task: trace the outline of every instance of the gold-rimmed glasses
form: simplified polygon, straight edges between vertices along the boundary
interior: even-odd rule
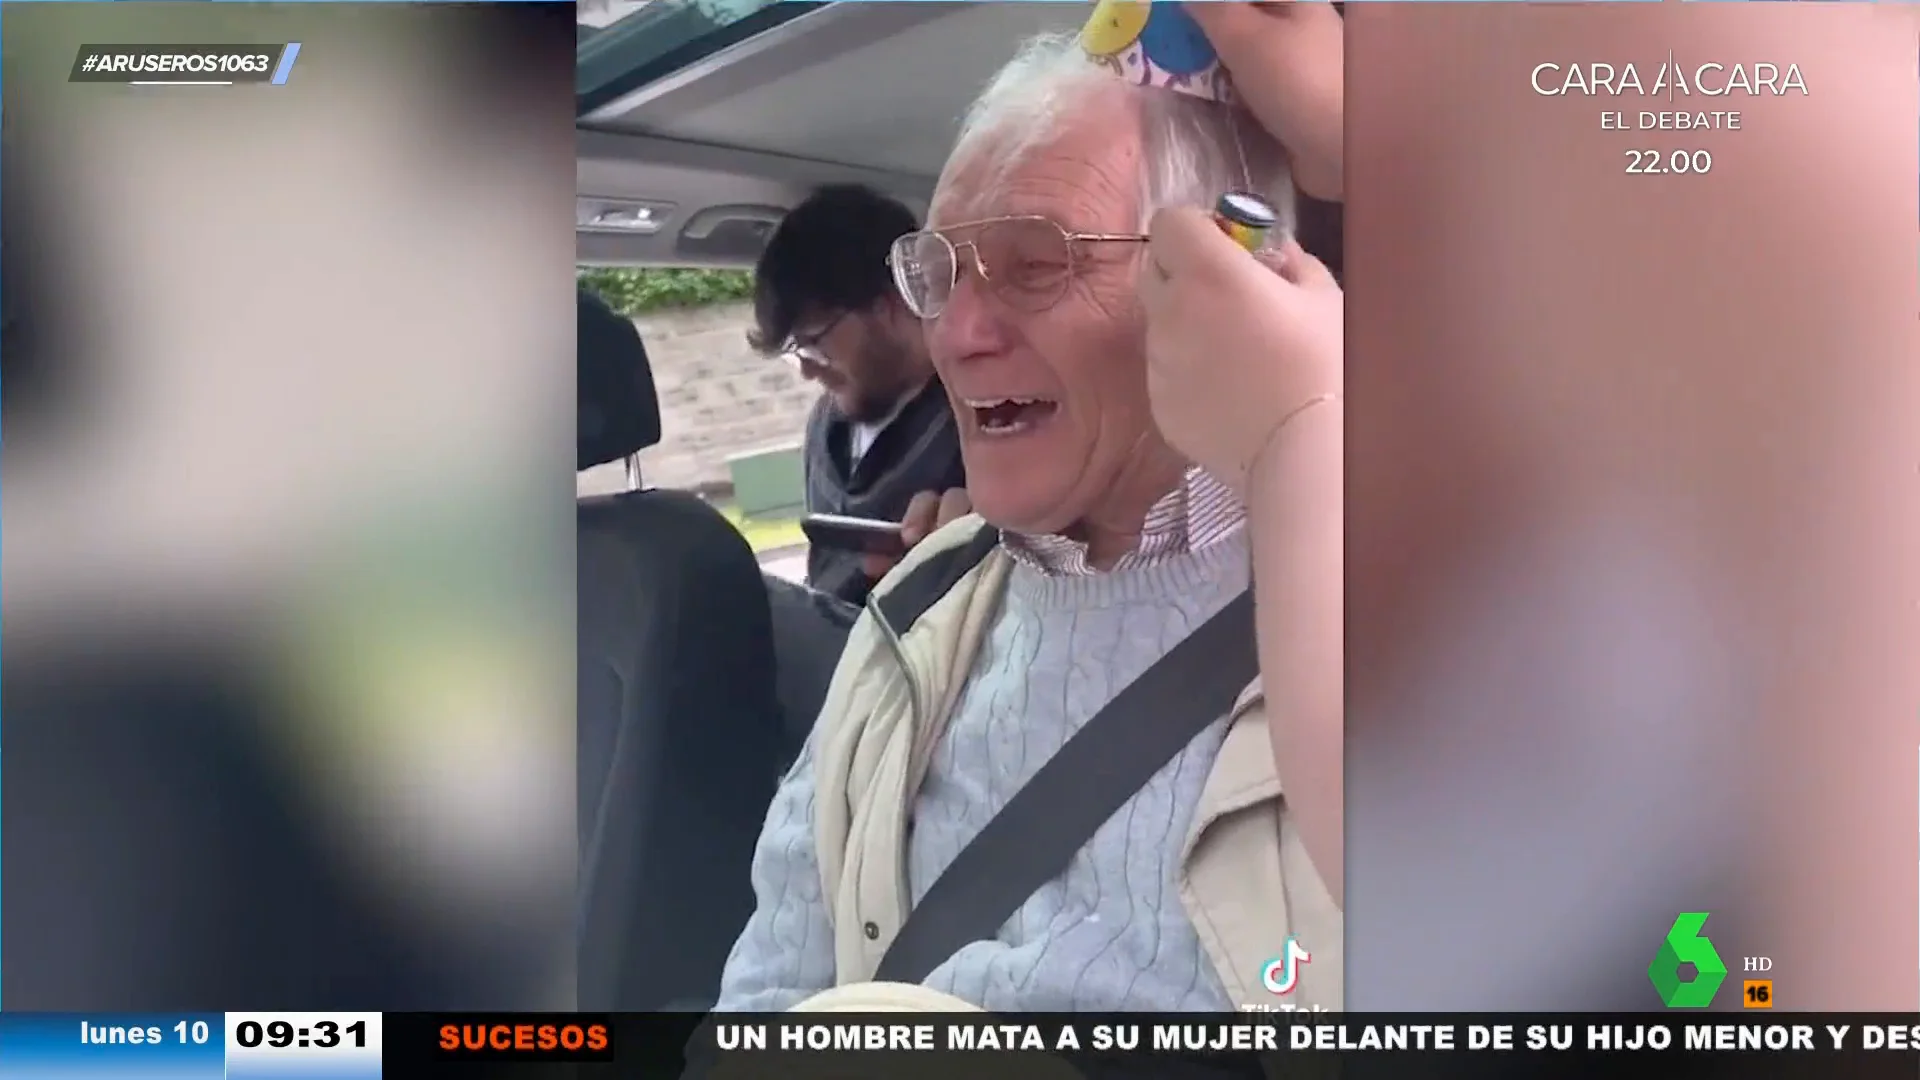
[[[1083,248],[1090,244],[1144,244],[1149,237],[1138,233],[1095,233],[1070,231],[1046,216],[1018,215],[979,220],[909,233],[895,240],[887,258],[897,287],[909,309],[922,320],[937,318],[950,300],[962,271],[961,252],[967,252],[982,282],[1001,300],[1022,311],[1043,311],[1058,301],[1083,265]]]

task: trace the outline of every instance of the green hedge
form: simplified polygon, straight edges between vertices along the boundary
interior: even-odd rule
[[[580,285],[599,296],[617,312],[631,316],[667,308],[698,307],[750,298],[752,294],[752,274],[744,270],[600,268],[578,268],[577,278]]]

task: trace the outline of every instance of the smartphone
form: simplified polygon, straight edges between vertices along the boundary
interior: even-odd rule
[[[885,556],[899,556],[907,551],[900,523],[881,520],[826,514],[808,514],[801,519],[801,528],[810,543],[831,548]]]

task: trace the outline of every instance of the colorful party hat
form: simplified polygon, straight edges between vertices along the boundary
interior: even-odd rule
[[[1233,101],[1230,79],[1203,31],[1181,4],[1146,0],[1097,0],[1093,14],[1081,32],[1081,42],[1089,60],[1138,85],[1159,87],[1222,103]]]

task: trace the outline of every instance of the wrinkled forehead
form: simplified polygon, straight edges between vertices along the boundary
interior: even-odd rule
[[[1040,214],[1076,227],[1090,229],[1127,227],[1138,217],[1142,195],[1141,140],[1135,123],[1077,109],[1049,125],[1045,133],[1013,126],[975,136],[958,146],[943,171],[930,204],[928,223],[931,228],[1011,214]]]
[[[982,143],[960,148],[947,160],[929,205],[927,225],[932,228],[990,215],[980,212],[1008,172],[1005,162],[996,160],[995,147],[1009,140],[995,139],[993,145]]]

